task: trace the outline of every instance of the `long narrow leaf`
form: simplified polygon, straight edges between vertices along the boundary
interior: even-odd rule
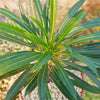
[[[65,22],[69,22],[67,21],[71,19],[69,18],[72,18],[72,15],[73,17],[76,12],[81,6],[84,2],[86,0],[79,0],[68,12],[63,19],[59,26],[59,29],[60,27],[61,29]]]
[[[100,94],[100,88],[93,86],[89,84],[75,75],[72,73],[66,70],[66,71],[70,77],[71,76],[73,78],[72,81],[74,85],[88,91],[93,93],[97,93]]]
[[[29,19],[28,19],[25,11],[22,5],[20,0],[19,1],[18,3],[21,16],[24,21],[29,24]]]
[[[61,34],[62,34],[68,25],[74,20],[75,20],[75,18],[83,12],[83,8],[82,10],[78,10],[80,11],[76,12],[74,16],[71,17],[73,18],[70,18],[67,22],[65,21],[63,26],[61,27],[63,28],[59,27],[61,28],[58,27],[56,34],[55,41],[57,41],[57,40],[60,35]],[[87,16],[88,15],[84,15],[84,16],[79,19],[81,20]]]
[[[23,72],[15,82],[10,89],[7,94],[5,100],[9,100],[14,99],[14,97],[22,90],[20,90],[26,82],[28,78],[33,74],[31,73],[30,72],[30,71],[32,67],[32,65],[30,66],[26,69],[27,70]]]
[[[51,72],[50,75],[52,78],[54,82],[59,89],[65,96],[66,97],[70,100],[74,100],[73,96],[71,95],[66,87],[63,83],[61,79],[60,77],[59,79],[59,77],[55,70],[52,71],[54,71],[53,75]],[[78,95],[77,93],[77,100],[81,100],[81,99]]]
[[[68,68],[75,69],[86,74],[100,89],[100,82],[93,73],[90,73],[92,72],[83,67],[70,62],[66,61],[63,62],[67,65],[69,65],[65,67]]]
[[[100,26],[100,18],[96,18],[96,19],[91,20],[80,25],[74,28],[74,29],[68,34],[72,36],[69,37],[72,37],[78,34],[78,33],[87,29],[95,27]]]
[[[40,100],[45,100],[46,99],[47,89],[47,81],[48,71],[48,67],[46,63],[43,67],[42,65],[42,68],[39,73],[38,78],[37,85],[38,83],[38,91]]]
[[[75,39],[66,43],[66,45],[70,45],[82,42],[84,42],[96,40],[100,40],[100,31],[97,32],[83,36]]]
[[[63,40],[74,27],[80,22],[84,15],[84,12],[81,12],[72,22],[68,25],[64,31],[60,36],[57,42],[59,43],[59,42]]]
[[[47,84],[47,95],[46,100],[52,100],[51,97],[50,92]]]
[[[36,73],[33,78],[32,80],[28,85],[25,91],[25,96],[32,92],[35,88],[36,88],[37,84],[38,73]]]
[[[42,31],[43,32],[45,36],[47,41],[48,41],[48,35],[45,29],[41,23],[35,18],[34,17],[30,17],[37,25],[38,26],[39,26]]]
[[[68,12],[63,19],[59,25],[58,28],[57,34],[61,33],[59,32],[63,33],[61,31],[63,28],[66,22],[67,23],[70,21],[68,20],[72,20],[71,19],[75,14],[77,11],[81,6],[84,2],[86,0],[79,0]]]
[[[31,51],[21,51],[23,52],[19,52],[7,54],[0,57],[0,76],[1,76],[7,73],[18,69],[26,66],[27,65],[31,64],[29,63],[39,58],[41,54],[42,53],[39,53]]]
[[[68,76],[64,69],[60,64],[61,63],[56,62],[57,70],[58,73],[60,78],[67,89],[69,91],[70,95],[73,95],[71,96],[75,99],[73,100],[77,100],[77,97],[76,92],[71,81]]]
[[[26,2],[27,6],[26,4],[27,8],[28,16],[31,16],[36,18],[36,12],[35,7],[34,0],[26,0]]]
[[[5,33],[0,32],[0,39],[2,39],[12,42],[20,44],[26,46],[33,48],[34,48],[32,44],[30,43],[28,43],[22,39],[19,38],[15,36]]]
[[[0,75],[0,80],[4,79],[17,74],[25,70],[25,68],[29,67],[27,66],[24,67],[13,71],[12,71],[5,74],[1,76]]]
[[[47,43],[45,43],[45,41],[39,37],[33,34],[27,34],[26,32],[26,36],[34,43],[40,44],[42,46],[46,48],[48,47]]]
[[[26,31],[23,31],[25,30],[18,28],[20,27],[15,26],[5,23],[0,22],[0,31],[3,32],[9,33],[23,38],[28,39],[30,39],[25,35]]]
[[[34,70],[38,69],[39,68],[45,64],[51,59],[52,55],[52,53],[48,51],[43,54],[42,55],[34,66],[33,69]]]
[[[41,21],[41,24],[42,22],[44,27],[45,25],[45,24],[43,12],[42,6],[40,2],[40,0],[34,0],[34,3],[36,7],[40,21]]]
[[[11,20],[16,23],[21,27],[28,31],[30,33],[34,33],[35,34],[34,30],[32,30],[30,26],[26,23],[19,17],[15,14],[8,10],[3,8],[0,8],[0,13]]]
[[[58,1],[59,0],[50,0],[50,23],[51,37],[51,41],[55,40],[54,39],[54,32],[56,20],[57,15]]]
[[[88,66],[97,76],[97,70],[95,64],[87,57],[83,55],[77,53],[73,53],[69,56],[71,56],[79,60],[88,65]]]
[[[44,7],[44,16],[45,24],[45,28],[47,32],[48,33],[50,29],[49,28],[49,12],[50,4],[50,0],[46,0],[46,3]]]

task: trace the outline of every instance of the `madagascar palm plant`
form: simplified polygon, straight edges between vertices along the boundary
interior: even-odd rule
[[[25,87],[27,86],[25,93],[25,96],[31,92],[38,86],[38,92],[40,100],[51,100],[50,91],[49,93],[48,84],[48,77],[51,77],[52,81],[55,83],[58,88],[65,96],[67,98],[70,100],[81,100],[80,96],[78,94],[74,89],[74,85],[87,91],[100,94],[100,82],[98,78],[100,78],[100,42],[92,42],[95,40],[100,40],[100,31],[90,34],[79,37],[76,37],[80,34],[85,30],[95,27],[100,26],[100,18],[97,18],[82,24],[79,24],[81,20],[85,18],[86,16],[84,13],[83,9],[79,9],[84,2],[86,0],[80,0],[70,9],[61,22],[58,27],[56,31],[55,28],[57,13],[57,4],[58,0],[47,0],[43,8],[39,0],[26,0],[27,2],[27,12],[24,10],[22,5],[19,0],[19,9],[21,14],[21,18],[15,14],[10,11],[7,7],[3,8],[0,8],[0,13],[9,19],[10,23],[6,23],[0,22],[0,38],[9,41],[25,46],[30,47],[29,51],[22,51],[18,52],[8,53],[2,56],[0,56],[0,79],[3,79],[21,72],[23,72],[14,83],[10,89],[9,90],[5,99],[5,100],[9,100],[14,99],[17,94]],[[83,80],[72,73],[71,74],[70,70],[75,70],[83,73],[87,75],[96,85],[94,86]],[[73,61],[77,61],[77,64],[73,63]],[[76,46],[74,45],[77,44]]]

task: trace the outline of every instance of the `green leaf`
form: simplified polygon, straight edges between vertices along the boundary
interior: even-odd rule
[[[93,86],[89,84],[75,75],[72,73],[66,70],[66,71],[70,77],[74,78],[71,80],[74,85],[81,88],[85,90],[93,93],[97,93],[100,94],[100,88]]]
[[[95,64],[87,57],[83,55],[73,52],[73,54],[69,55],[75,58],[80,61],[81,61],[86,64],[87,64],[90,69],[97,75],[97,70]]]
[[[33,34],[26,34],[27,37],[34,43],[39,44],[44,47],[47,48],[48,46],[43,39]]]
[[[64,45],[68,51],[72,54],[72,48],[66,45]]]
[[[54,31],[56,22],[57,12],[58,4],[58,0],[50,0],[50,25],[51,37],[51,41],[55,40],[54,39]]]
[[[64,69],[60,64],[60,62],[59,64],[56,60],[56,66],[58,67],[56,67],[59,77],[67,89],[70,94],[70,96],[71,94],[74,99],[75,100],[77,100],[77,95],[72,83]]]
[[[100,40],[100,31],[97,32],[83,36],[75,39],[66,43],[66,45],[72,45],[77,43],[90,41],[96,40]]]
[[[82,54],[86,56],[94,58],[98,60],[99,60],[100,54],[100,43],[98,42],[93,42],[91,43],[80,45],[76,47],[72,47],[72,51],[75,52]]]
[[[64,67],[74,70],[77,70],[86,74],[100,89],[100,82],[96,77],[94,74],[95,73],[90,72],[92,71],[87,70],[87,67],[85,67],[78,65],[75,64],[65,60],[64,63],[64,64],[68,65]]]
[[[78,13],[77,12],[77,11],[81,6],[84,2],[86,0],[79,0],[68,12],[64,17],[60,24],[59,23],[57,34],[57,38],[60,32],[61,33],[62,33],[62,29],[63,29],[65,25],[66,28],[68,24],[72,21],[71,18],[73,18],[77,13],[78,15],[81,11]],[[83,11],[83,10],[82,9],[82,11]]]
[[[49,26],[49,12],[50,4],[50,0],[46,0],[46,2],[44,6],[44,15],[45,25],[45,29],[47,32],[48,33],[50,29]]]
[[[19,73],[25,70],[28,66],[25,66],[25,67],[12,71],[5,74],[1,76],[0,75],[0,80],[7,78],[14,75]]]
[[[66,97],[70,100],[74,100],[73,95],[72,97],[72,93],[71,95],[70,93],[62,81],[58,74],[57,72],[56,74],[56,69],[52,70],[54,71],[54,73],[50,73],[50,75],[52,78],[54,82],[59,89],[64,95]],[[81,100],[81,99],[78,95],[77,93],[77,100]]]
[[[9,53],[5,55],[1,56],[0,57],[0,76],[4,75],[9,72],[19,69],[26,66],[30,64],[30,62],[31,62],[39,58],[41,54],[41,53],[30,51],[23,51],[21,52]]]
[[[63,19],[59,26],[59,29],[63,27],[64,23],[69,21],[71,17],[72,18],[74,16],[77,11],[81,6],[84,2],[86,0],[79,0],[68,12]]]
[[[0,13],[11,20],[16,23],[21,27],[28,31],[30,33],[34,33],[35,34],[34,30],[31,29],[31,27],[18,16],[10,11],[6,9],[2,8],[0,8]]]
[[[18,4],[21,16],[24,21],[28,24],[29,24],[29,19],[28,19],[25,11],[22,5],[20,0],[19,0]]]
[[[63,32],[63,34],[62,32],[57,42],[58,43],[62,41],[68,34],[76,25],[80,22],[84,15],[84,12],[82,12],[69,24]]]
[[[35,70],[39,68],[45,64],[51,59],[52,55],[52,53],[48,51],[43,54],[41,56],[37,62],[33,67],[33,70]]]
[[[100,61],[96,59],[89,57],[89,58],[94,64],[100,68]]]
[[[36,18],[37,16],[36,17],[36,12],[35,7],[34,0],[26,0],[26,4],[27,8],[28,17],[31,16]]]
[[[33,80],[32,78],[31,81],[28,85],[25,91],[25,96],[32,92],[35,88],[36,88],[37,84],[38,73],[35,73],[34,78],[33,76]]]
[[[5,23],[0,22],[0,31],[3,32],[12,34],[23,38],[28,40],[29,38],[24,34],[27,33],[27,32],[22,29],[18,28],[20,27],[15,26]]]
[[[29,47],[34,48],[32,44],[30,43],[28,43],[22,39],[21,39],[16,36],[11,35],[7,33],[4,33],[0,32],[0,39],[2,39],[12,42],[16,43]]]
[[[47,95],[46,100],[52,100],[51,97],[50,92],[47,84]]]
[[[38,92],[40,100],[45,100],[46,99],[47,89],[47,83],[48,69],[48,65],[46,64],[43,66],[42,67],[39,73],[38,78],[37,85],[38,83]]]
[[[27,71],[24,71],[14,83],[9,90],[6,96],[5,100],[10,100],[14,99],[14,98],[21,90],[21,89],[26,82],[28,78],[33,74],[31,73],[30,73],[32,66],[33,65],[29,66],[26,70]]]
[[[48,41],[48,35],[45,29],[42,24],[42,23],[39,22],[36,18],[32,17],[30,17],[41,29],[45,36],[47,41]]]
[[[80,47],[72,48],[72,51],[75,52],[86,55],[96,55],[100,54],[100,46],[88,46],[86,47]]]
[[[100,26],[100,18],[96,18],[96,19],[91,20],[80,25],[74,28],[69,34],[70,36],[71,34],[70,38],[78,34],[78,33],[87,29],[95,27]]]
[[[27,19],[29,20],[29,24],[31,28],[32,26],[33,31],[37,33],[34,35],[39,35],[39,30],[37,26],[30,18],[30,16],[35,17],[33,18],[37,18],[35,7],[34,0],[26,0],[26,4],[27,12]]]
[[[38,15],[40,20],[44,27],[44,25],[45,25],[43,12],[42,6],[40,0],[34,0],[34,2]]]
[[[83,9],[76,12],[71,18],[68,18],[66,20],[68,20],[68,21],[63,22],[63,25],[62,26],[60,26],[61,24],[59,25],[56,33],[55,41],[57,41],[58,37],[60,36],[60,34],[62,34],[63,32],[66,28],[72,21],[75,20],[76,17],[77,17],[79,14],[83,12]],[[81,20],[86,17],[87,15],[85,15],[81,18]],[[69,19],[69,20],[68,19]],[[62,22],[61,23],[62,23]]]

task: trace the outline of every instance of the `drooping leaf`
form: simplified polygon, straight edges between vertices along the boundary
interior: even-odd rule
[[[27,66],[25,66],[25,67],[12,71],[5,74],[1,76],[0,75],[0,80],[7,78],[14,75],[19,73],[25,70],[25,68],[29,67]]]
[[[33,70],[35,70],[39,68],[45,64],[51,59],[52,55],[53,54],[49,51],[48,51],[43,54],[41,56],[35,65],[34,64]]]
[[[64,95],[66,97],[70,100],[74,100],[73,96],[71,95],[66,87],[59,76],[56,72],[56,70],[52,70],[54,71],[54,73],[50,73],[50,75],[52,78],[54,82],[58,88]],[[77,100],[81,100],[81,99],[77,93]]]
[[[68,76],[69,75],[65,72],[64,68],[59,64],[61,63],[56,62],[57,69],[56,67],[59,77],[67,89],[70,95],[72,95],[72,98],[74,98],[74,100],[77,100],[77,95],[72,83]]]
[[[27,71],[24,71],[14,83],[9,90],[6,96],[5,100],[9,100],[14,99],[14,98],[21,90],[21,89],[26,82],[28,78],[33,74],[31,73],[30,72],[30,71],[32,67],[32,65],[31,65],[25,70]]]
[[[30,62],[31,62],[39,58],[41,54],[41,53],[30,51],[23,51],[21,52],[9,53],[5,55],[1,56],[0,57],[0,76],[1,76],[7,73],[21,68],[26,66],[30,64]]]
[[[35,88],[36,88],[37,84],[38,73],[36,71],[36,73],[31,81],[28,85],[25,91],[25,96],[32,92]]]
[[[87,70],[86,66],[85,69],[83,66],[77,65],[68,61],[66,61],[65,59],[64,64],[69,65],[64,67],[74,70],[77,70],[86,74],[100,89],[100,82],[94,74],[95,73],[90,72],[92,71]]]
[[[87,64],[90,69],[97,75],[97,72],[95,64],[87,57],[83,55],[73,52],[74,53],[69,55],[79,60],[80,61],[81,61],[86,64]]]
[[[43,66],[42,67],[39,73],[38,78],[37,85],[38,83],[38,92],[40,100],[45,100],[46,99],[47,89],[47,83],[48,69],[48,65],[46,64]]]
[[[70,77],[74,78],[71,80],[74,85],[81,88],[85,90],[93,93],[97,93],[100,94],[100,88],[93,86],[83,80],[72,73],[66,70],[66,71]]]

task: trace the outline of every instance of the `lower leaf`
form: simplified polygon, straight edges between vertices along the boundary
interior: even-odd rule
[[[38,82],[37,80],[38,84],[37,82],[38,86],[38,91],[40,100],[45,100],[46,99],[47,89],[47,79],[48,71],[48,67],[46,63],[41,69],[38,76]]]

